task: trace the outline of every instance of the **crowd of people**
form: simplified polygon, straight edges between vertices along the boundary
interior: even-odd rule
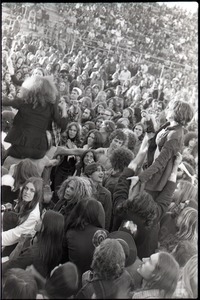
[[[7,7],[16,17],[16,22],[2,27],[2,149],[1,162],[2,238],[2,299],[98,299],[197,298],[197,283],[198,197],[197,193],[198,177],[198,99],[196,62],[197,32],[196,16],[177,8],[173,10],[165,5],[134,3],[71,4],[59,3],[54,5],[61,24],[50,24],[51,13],[44,4],[16,4],[15,10],[8,2]],[[25,36],[20,29],[20,19],[27,19],[29,33]],[[44,27],[43,37],[32,34],[37,31],[37,27]]]

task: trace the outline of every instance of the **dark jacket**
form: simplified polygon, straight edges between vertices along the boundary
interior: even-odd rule
[[[33,243],[35,244],[32,244],[28,247],[21,251],[21,252],[17,258],[9,260],[2,264],[2,275],[4,276],[7,270],[11,268],[17,268],[26,269],[27,266],[33,265],[40,274],[45,278],[49,276],[51,271],[48,266],[39,255],[39,248],[37,242]],[[56,257],[55,258],[55,266],[57,266],[60,262],[60,258]]]
[[[148,168],[140,174],[138,175],[141,182],[146,182],[145,189],[151,191],[162,191],[167,182],[168,179],[172,171],[175,156],[182,148],[183,133],[183,129],[181,125],[179,125],[172,127],[168,127],[167,122],[162,128],[166,130],[166,135],[173,131],[173,133],[170,139],[165,141],[160,150],[160,153],[153,163],[153,158],[156,148],[155,141],[157,134],[161,129],[157,132],[155,137],[151,140],[151,144],[148,152],[151,151],[151,158],[148,153]]]
[[[96,195],[94,195],[99,202],[101,202],[102,205],[104,209],[105,213],[105,229],[109,230],[110,229],[110,225],[112,212],[112,200],[110,191],[108,190],[104,187],[98,184],[97,191]]]
[[[38,105],[34,110],[32,104],[28,104],[24,103],[22,99],[16,97],[14,100],[10,100],[5,96],[2,101],[4,106],[11,106],[19,110],[16,115],[15,115],[12,128],[9,131],[4,141],[11,143],[13,147],[13,145],[22,147],[22,152],[25,151],[26,148],[32,151],[34,157],[30,157],[35,159],[43,157],[48,149],[49,148],[48,143],[46,132],[50,127],[51,122],[54,121],[63,129],[66,127],[67,123],[65,118],[61,118],[56,104],[54,105],[49,103],[44,107]],[[40,157],[35,157],[34,154],[34,150],[39,151],[42,156]],[[21,152],[21,158],[25,158],[28,156],[24,156]]]
[[[95,299],[118,299],[123,298],[124,295],[123,295],[119,293],[123,291],[122,290],[126,292],[131,288],[132,288],[132,280],[129,273],[125,270],[120,277],[116,278],[117,279],[110,280],[92,279],[86,283],[78,293],[76,296],[76,299],[92,299],[92,297],[95,293]]]
[[[122,213],[121,208],[122,202],[124,206],[128,198],[128,193],[129,191],[130,181],[126,178],[134,176],[134,171],[128,168],[125,168],[123,173],[120,178],[114,194],[114,209],[113,207],[114,215],[114,222],[113,226],[112,231],[118,230],[120,226],[124,220],[130,220],[134,222],[137,226],[137,234],[134,239],[137,247],[138,252],[138,256],[141,260],[144,257],[148,257],[155,252],[158,246],[158,241],[159,223],[162,217],[167,210],[169,205],[171,202],[172,195],[176,186],[176,183],[168,181],[166,185],[156,198],[154,200],[157,205],[157,216],[151,228],[147,229],[144,225],[144,221],[142,220],[140,216],[136,215],[133,211],[128,211],[128,213]]]
[[[105,230],[101,228],[90,224],[88,224],[85,228],[84,230],[76,229],[69,229],[66,234],[65,245],[64,243],[63,250],[63,262],[70,261],[76,264],[80,273],[82,274],[86,271],[90,269],[90,266],[92,262],[93,255],[95,248],[93,244],[93,239],[94,233],[98,230]]]

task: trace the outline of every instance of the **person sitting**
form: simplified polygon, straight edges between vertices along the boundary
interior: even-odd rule
[[[17,204],[14,209],[14,211],[5,211],[3,214],[3,227],[2,238],[3,256],[8,256],[13,250],[16,246],[22,234],[34,234],[36,230],[34,230],[36,222],[40,220],[41,212],[41,204],[43,196],[43,179],[35,177],[30,177],[23,185],[18,198]]]
[[[141,298],[141,299],[150,298],[171,298],[177,286],[178,281],[179,277],[179,268],[178,264],[171,254],[164,252],[161,252],[153,254],[147,258],[143,258],[141,266],[137,270],[139,274],[143,277],[143,285],[141,290],[135,291],[133,293],[132,299],[136,299]]]
[[[30,239],[29,245],[25,245],[22,249],[20,253],[2,264],[2,271],[3,277],[6,273],[8,269],[14,268],[18,268],[25,269],[32,264],[36,269],[44,278],[49,277],[52,270],[61,262],[62,254],[62,246],[64,234],[64,217],[59,213],[51,210],[47,210],[43,215],[42,221],[35,227],[38,231],[31,241]]]

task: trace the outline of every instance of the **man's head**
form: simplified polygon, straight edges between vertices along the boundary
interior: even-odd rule
[[[72,91],[70,97],[72,98],[70,99],[74,101],[79,100],[77,99],[81,96],[82,92],[79,88],[75,87],[72,89]]]

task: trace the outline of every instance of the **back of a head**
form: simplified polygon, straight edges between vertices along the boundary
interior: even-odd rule
[[[119,148],[115,149],[111,155],[110,160],[112,167],[115,170],[119,170],[121,172],[123,171],[126,166],[127,168],[129,164],[134,157],[134,156],[131,150],[127,149],[127,148],[123,146]]]
[[[3,285],[3,299],[36,299],[36,297],[38,290],[37,284],[32,274],[29,272],[25,270],[17,268],[11,268],[13,269],[9,269],[6,273],[5,278]]]
[[[50,277],[47,281],[45,287],[46,292],[50,299],[65,299],[70,297],[76,294],[78,290],[78,271],[76,265],[71,262],[68,262],[56,268],[52,273]]]
[[[14,184],[16,189],[20,187],[25,181],[31,177],[40,177],[38,171],[37,167],[36,166],[30,159],[26,158],[19,162],[15,167],[14,173],[13,176],[15,180],[15,182]]]
[[[111,280],[117,278],[123,273],[125,266],[125,253],[122,246],[118,240],[106,238],[108,239],[103,240],[100,244],[95,250],[91,267],[96,275],[101,279],[107,280]]]
[[[173,251],[171,253],[179,264],[180,267],[184,267],[185,265],[191,257],[197,253],[197,248],[188,241],[186,240],[182,240],[184,241],[179,241],[179,242],[175,247]]]

